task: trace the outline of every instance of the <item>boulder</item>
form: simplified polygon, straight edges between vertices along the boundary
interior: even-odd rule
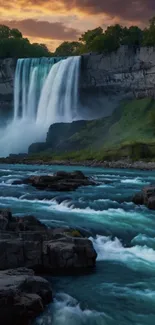
[[[152,210],[155,210],[155,196],[153,196],[149,198],[147,203],[147,207]]]
[[[135,203],[137,205],[143,205],[144,203],[144,199],[143,194],[144,193],[140,192],[136,194],[135,194],[132,201],[134,202],[132,203]]]
[[[0,210],[0,232],[1,230],[3,231],[7,229],[9,222],[13,221],[12,220],[12,215],[10,210],[7,210],[3,209],[5,210]]]
[[[50,274],[60,272],[64,272],[74,270],[80,271],[94,267],[95,265],[97,255],[90,240],[81,235],[80,231],[76,229],[66,228],[49,229],[33,216],[19,217],[13,217],[10,214],[10,218],[5,229],[1,229],[0,236],[0,270],[23,267],[27,267],[39,272],[49,272]],[[6,210],[4,214],[7,214]]]
[[[155,186],[151,186],[147,187],[144,187],[142,191],[141,192],[136,194],[133,198],[133,202],[138,205],[143,205],[143,204],[147,206],[150,209],[155,210]]]
[[[59,239],[46,242],[44,242],[44,249],[43,253],[44,261],[44,265],[45,269],[47,268],[48,270],[55,271],[55,270],[61,272],[63,269],[63,273],[64,272],[68,270],[73,270],[86,269],[93,268],[95,265],[97,255],[90,240],[86,238],[75,238],[71,237],[67,236],[69,237],[63,237]]]
[[[25,269],[8,270],[6,271],[0,271],[0,324],[11,325],[27,325],[44,310],[45,306],[52,301],[52,291],[49,282],[44,279],[40,277],[34,276],[34,272],[31,270]]]
[[[24,184],[30,184],[38,189],[42,190],[63,191],[73,191],[80,187],[80,186],[84,186],[95,185],[95,182],[91,180],[87,177],[80,171],[76,171],[71,173],[68,173],[63,171],[59,171],[52,176],[51,175],[39,176],[32,176],[24,180],[23,181]]]

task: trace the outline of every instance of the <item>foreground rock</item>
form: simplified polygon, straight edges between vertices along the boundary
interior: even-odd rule
[[[76,171],[71,173],[63,172],[65,171],[60,171],[51,176],[50,175],[44,176],[32,176],[22,181],[21,182],[25,184],[30,184],[38,189],[42,190],[47,189],[45,190],[62,191],[71,191],[75,190],[81,186],[84,186],[95,185],[95,182],[94,182],[84,175],[81,171]]]
[[[81,234],[76,230],[67,228],[55,229],[49,229],[32,216],[17,218],[12,217],[12,215],[10,211],[5,210],[0,212],[0,270],[3,270],[12,268],[27,267],[42,273],[48,272],[51,274],[74,272],[83,272],[87,269],[93,268],[95,266],[96,258],[96,253],[90,240],[81,236]]]
[[[26,325],[43,311],[45,306],[52,301],[52,291],[49,282],[42,278],[35,276],[33,271],[26,269],[18,269],[14,270],[0,271],[0,324],[7,325]]]
[[[133,202],[138,205],[145,205],[150,209],[155,210],[155,186],[148,186],[150,187],[145,187],[141,192],[136,194],[133,198]]]

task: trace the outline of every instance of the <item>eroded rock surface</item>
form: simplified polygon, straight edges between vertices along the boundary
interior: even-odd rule
[[[26,325],[43,311],[46,305],[52,301],[52,292],[51,287],[49,282],[42,278],[34,275],[34,271],[23,268],[19,269],[13,270],[0,271],[0,324],[11,325]]]
[[[45,190],[58,191],[71,191],[75,190],[81,186],[84,186],[95,185],[95,182],[91,180],[87,177],[80,171],[76,171],[71,173],[68,173],[63,171],[59,171],[52,176],[51,175],[43,176],[32,176],[20,182],[27,184],[30,184],[38,189],[42,190],[47,189]]]
[[[59,272],[63,273],[72,270],[82,271],[86,269],[93,268],[95,265],[97,255],[90,240],[82,236],[79,231],[68,228],[49,229],[32,216],[15,218],[14,218],[9,210],[2,210],[0,213],[0,270],[3,270],[12,268],[27,267],[43,273],[48,272],[51,274]]]
[[[149,186],[144,188],[143,188],[142,192],[136,194],[133,198],[133,202],[138,205],[145,205],[150,209],[155,210],[155,186]]]

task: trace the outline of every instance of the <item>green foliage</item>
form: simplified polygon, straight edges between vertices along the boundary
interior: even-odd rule
[[[143,45],[148,46],[155,46],[155,17],[154,17],[150,20],[150,24],[149,27],[144,30],[143,35]]]
[[[82,47],[82,44],[79,42],[64,42],[56,49],[55,54],[57,56],[71,56],[79,54],[80,51]]]
[[[150,21],[148,27],[143,30],[138,27],[139,26],[124,27],[118,24],[106,27],[108,28],[104,31],[100,26],[92,30],[89,30],[82,34],[78,41],[71,41],[73,42],[66,41],[59,45],[55,52],[56,53],[51,53],[48,49],[45,44],[36,44],[38,43],[31,44],[28,39],[22,37],[22,33],[17,29],[11,29],[7,26],[3,25],[0,25],[0,58],[9,57],[16,57],[14,58],[23,57],[62,56],[69,56],[80,55],[84,53],[94,52],[103,53],[107,53],[115,51],[122,45],[137,48],[141,46],[155,46],[155,16]]]
[[[89,30],[82,34],[79,39],[80,43],[78,42],[65,42],[61,44],[58,48],[55,53],[57,55],[74,55],[86,53],[91,52],[108,53],[117,50],[121,45],[125,45],[131,47],[137,48],[141,46],[155,46],[155,17],[150,20],[150,26],[143,30],[136,26],[132,26],[128,28],[117,24],[108,27],[105,31],[100,27],[96,28],[92,30]],[[74,50],[74,43],[76,44],[76,48]]]
[[[21,32],[17,29],[11,29],[8,27],[4,25],[0,25],[0,58],[11,57],[15,58],[26,57],[34,57],[51,56],[50,52],[44,44],[36,44],[38,43],[31,44],[27,38],[23,38]]]
[[[123,45],[134,46],[138,46],[142,45],[143,37],[143,32],[139,27],[135,26],[131,26],[130,28],[124,28],[124,31],[122,40],[121,44]]]
[[[98,161],[118,159],[130,157],[134,160],[143,159],[152,159],[155,155],[155,129],[154,125],[155,121],[155,101],[150,98],[136,100],[123,101],[113,114],[112,116],[92,121],[88,121],[86,127],[70,138],[65,139],[68,143],[73,144],[68,152],[46,153],[42,153],[46,161],[49,160],[63,160],[79,162],[88,161]],[[74,140],[78,141],[78,146],[79,150],[74,151]]]

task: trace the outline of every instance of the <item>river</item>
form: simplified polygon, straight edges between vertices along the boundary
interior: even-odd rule
[[[67,226],[84,228],[90,231],[90,237],[98,254],[96,270],[90,274],[79,276],[54,277],[50,279],[55,294],[54,303],[49,306],[43,315],[36,320],[35,324],[42,325],[155,325],[155,212],[150,210],[143,206],[135,206],[132,202],[132,196],[144,186],[155,183],[155,172],[148,171],[77,167],[24,165],[2,165],[0,167],[0,208],[10,208],[14,215],[34,215],[49,226]],[[92,177],[98,182],[98,186],[81,188],[74,192],[63,193],[39,191],[28,185],[12,185],[13,180],[24,178],[31,175],[50,174],[62,169],[68,171],[81,170],[88,176]]]

